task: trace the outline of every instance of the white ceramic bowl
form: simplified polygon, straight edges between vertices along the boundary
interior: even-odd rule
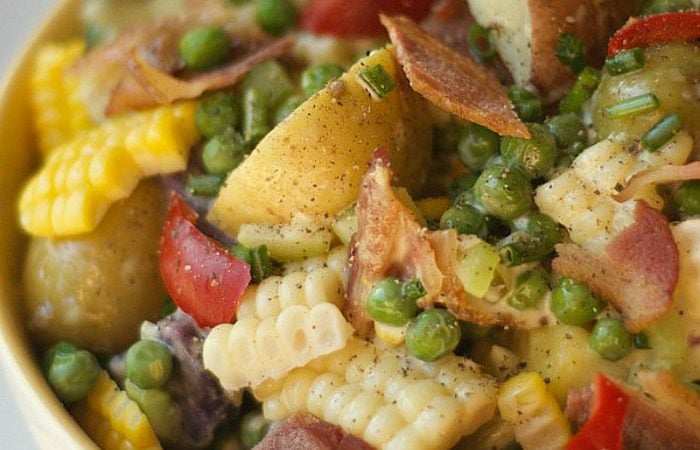
[[[20,279],[22,257],[26,241],[19,230],[16,211],[16,198],[21,185],[36,163],[34,140],[32,131],[30,106],[28,100],[28,79],[33,55],[38,46],[46,42],[67,37],[75,33],[78,28],[79,0],[62,0],[58,5],[24,51],[17,64],[5,79],[0,90],[0,194],[0,357],[9,386],[28,424],[32,434],[42,449],[90,449],[97,448],[71,417],[44,380],[24,328]]]

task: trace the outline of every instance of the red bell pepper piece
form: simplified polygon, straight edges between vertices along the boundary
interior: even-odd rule
[[[172,193],[169,208],[161,239],[160,258],[160,273],[165,286],[175,304],[185,312],[193,317],[200,326],[210,327],[233,320],[239,301],[251,279],[250,266],[229,253],[223,245],[205,235],[195,227],[197,214],[178,194]]]
[[[379,20],[379,14],[383,13],[391,15],[402,14],[415,20],[419,20],[426,16],[434,0],[312,0],[302,13],[301,28],[316,34],[325,34],[343,37],[357,38],[366,37],[375,37],[385,35],[385,30]]]
[[[565,450],[623,450],[623,426],[628,407],[629,397],[621,388],[602,374],[598,374],[594,382],[594,394],[589,419],[577,434],[570,439]]]
[[[612,56],[621,51],[637,47],[660,43],[693,41],[700,38],[700,11],[687,11],[661,14],[632,19],[614,34],[609,43],[608,56]]]

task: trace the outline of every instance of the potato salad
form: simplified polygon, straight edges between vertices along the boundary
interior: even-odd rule
[[[700,443],[700,7],[696,0],[83,0],[72,38],[45,43],[37,49],[28,85],[38,163],[16,199],[17,216],[27,238],[22,281],[26,327],[48,384],[88,436],[102,449],[212,449],[554,450],[699,449]]]

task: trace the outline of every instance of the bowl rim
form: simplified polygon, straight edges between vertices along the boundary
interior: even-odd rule
[[[14,400],[30,430],[31,435],[39,448],[84,449],[94,449],[98,448],[73,418],[68,410],[54,394],[42,374],[34,351],[27,336],[20,306],[20,292],[11,274],[12,270],[17,270],[18,260],[7,262],[7,272],[0,280],[0,354],[0,363]],[[75,28],[70,26],[75,22],[83,0],[57,0],[32,36],[11,59],[7,70],[0,81],[0,136],[8,133],[3,127],[11,117],[21,114],[13,102],[26,86],[29,73],[37,49],[45,43],[75,35]],[[9,241],[21,239],[16,217],[15,202],[11,201],[4,216],[14,223],[10,224],[11,236],[2,238]],[[9,186],[11,200],[15,196],[20,184]],[[31,166],[33,156],[25,155],[27,171]],[[24,142],[24,149],[33,150],[32,142]],[[16,131],[15,140],[20,141],[22,137],[21,131]],[[16,303],[13,314],[5,313]],[[27,180],[25,175],[19,181]],[[26,103],[26,94],[23,98]]]

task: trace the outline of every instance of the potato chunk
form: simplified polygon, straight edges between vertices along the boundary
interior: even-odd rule
[[[235,235],[242,223],[289,223],[294,213],[303,213],[313,217],[329,217],[347,207],[356,197],[373,150],[378,147],[386,147],[390,150],[392,162],[399,177],[399,183],[415,191],[424,181],[431,148],[431,124],[425,104],[409,87],[396,60],[392,49],[386,48],[374,52],[357,63],[341,78],[316,94],[296,109],[288,118],[269,133],[246,160],[229,175],[207,218],[227,232]],[[396,88],[380,100],[375,99],[357,79],[357,71],[380,64],[395,81]]]

